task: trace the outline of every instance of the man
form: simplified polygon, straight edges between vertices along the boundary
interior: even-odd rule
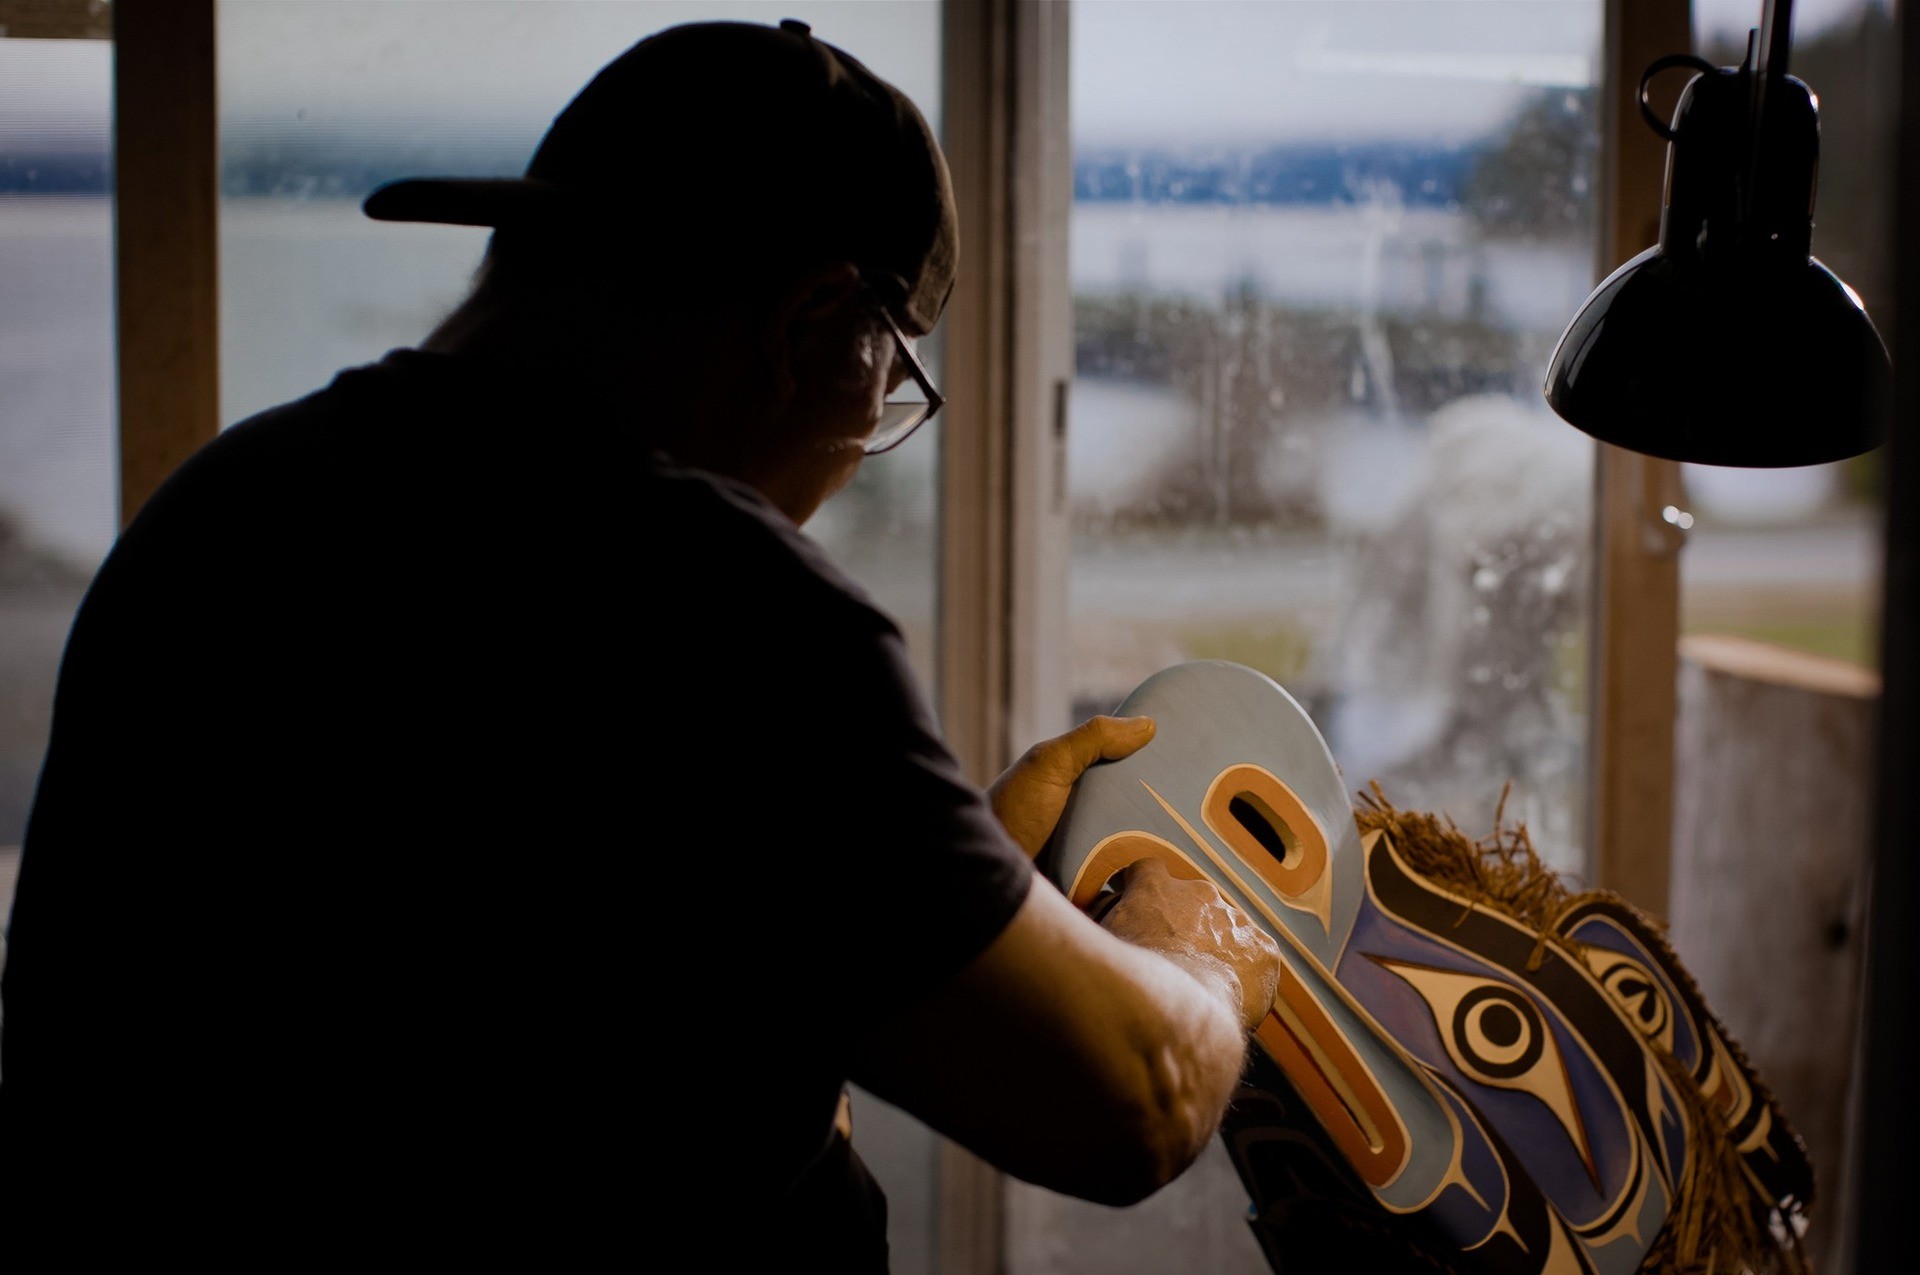
[[[938,736],[892,624],[797,529],[874,452],[899,442],[927,412],[886,402],[918,369],[912,341],[935,325],[955,274],[954,210],[943,159],[914,106],[849,57],[792,24],[674,27],[612,62],[558,118],[521,180],[400,182],[368,200],[372,216],[497,226],[475,293],[423,342],[230,430],[176,473],[123,536],[76,618],[22,868],[6,972],[0,1146],[19,1194],[0,1237],[89,1213],[66,1241],[357,1247],[391,1235],[435,1253],[675,1248],[698,1270],[801,1257],[825,1269],[885,1269],[884,1205],[846,1140],[845,1085],[857,1080],[1021,1178],[1111,1204],[1137,1200],[1182,1170],[1212,1134],[1277,976],[1277,952],[1213,887],[1137,864],[1096,925],[1030,869],[1080,772],[1145,744],[1152,723],[1102,718],[1034,749],[984,794],[968,786]]]

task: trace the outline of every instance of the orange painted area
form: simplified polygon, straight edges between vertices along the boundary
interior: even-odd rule
[[[1710,1038],[1712,1061],[1709,1077],[1703,1087],[1703,1096],[1725,1114],[1729,1125],[1738,1125],[1749,1101],[1743,1076],[1715,1033]]]
[[[1362,1180],[1375,1188],[1391,1182],[1404,1167],[1409,1153],[1406,1135],[1381,1087],[1299,978],[1285,970],[1273,1010],[1256,1028],[1255,1037],[1283,1071]]]
[[[1203,800],[1203,815],[1209,827],[1229,844],[1241,860],[1285,898],[1301,899],[1315,889],[1327,870],[1329,850],[1325,832],[1295,793],[1283,782],[1262,767],[1244,763],[1229,767],[1216,777]],[[1233,815],[1229,807],[1235,798],[1246,800],[1274,826],[1287,850],[1286,860],[1280,860]]]
[[[1083,909],[1093,901],[1107,881],[1123,868],[1141,859],[1150,858],[1163,862],[1174,877],[1182,879],[1206,879],[1206,874],[1170,843],[1155,835],[1141,831],[1126,831],[1111,835],[1098,843],[1076,874],[1068,894],[1075,906]]]

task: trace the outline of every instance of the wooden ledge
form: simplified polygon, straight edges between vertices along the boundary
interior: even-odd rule
[[[1704,633],[1685,636],[1679,641],[1681,659],[1708,670],[1763,684],[1849,698],[1872,699],[1880,695],[1882,682],[1879,671],[1832,657],[1818,655],[1731,634]]]

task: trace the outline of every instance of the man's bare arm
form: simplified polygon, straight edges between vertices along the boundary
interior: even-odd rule
[[[1208,882],[1174,879],[1156,862],[1123,873],[1120,900],[1097,925],[1047,882],[1036,878],[1015,918],[992,944],[956,976],[864,1043],[851,1068],[855,1080],[1011,1174],[1050,1189],[1107,1204],[1124,1205],[1144,1198],[1186,1169],[1216,1129],[1242,1068],[1247,1031],[1270,1006],[1278,973],[1278,949]]]

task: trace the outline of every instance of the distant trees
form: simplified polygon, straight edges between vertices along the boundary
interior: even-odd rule
[[[1462,204],[1486,232],[1494,235],[1554,239],[1590,239],[1594,229],[1594,192],[1599,136],[1593,89],[1556,89],[1531,95],[1516,114],[1509,129],[1479,154],[1464,187]]]
[[[1445,208],[1455,203],[1477,153],[1473,147],[1397,140],[1358,141],[1328,140],[1257,147],[1113,148],[1080,151],[1074,158],[1074,197],[1077,202],[1118,202],[1292,205],[1354,202],[1365,190],[1382,183],[1393,185],[1407,206]]]
[[[0,155],[0,194],[69,195],[94,195],[107,193],[112,187],[111,161],[103,139],[98,149],[17,151]]]
[[[1877,321],[1890,316],[1890,202],[1887,185],[1899,84],[1894,19],[1885,8],[1868,3],[1854,19],[1793,43],[1790,70],[1812,88],[1820,102],[1821,153],[1814,252],[1862,294]],[[1533,93],[1516,112],[1510,127],[1481,146],[1462,185],[1461,204],[1491,235],[1573,239],[1591,235],[1599,133],[1594,90],[1555,90]],[[1701,55],[1718,65],[1737,65],[1745,55],[1744,43],[1728,40],[1703,46]]]
[[[1192,434],[1176,447],[1147,499],[1102,516],[1115,525],[1320,526],[1323,435],[1333,419],[1351,414],[1381,417],[1388,397],[1413,421],[1465,395],[1536,393],[1538,359],[1523,335],[1474,316],[1391,312],[1376,316],[1391,385],[1378,384],[1352,309],[1290,303],[1241,288],[1212,305],[1138,294],[1077,297],[1075,303],[1076,374],[1085,378],[1171,388],[1193,405]]]

